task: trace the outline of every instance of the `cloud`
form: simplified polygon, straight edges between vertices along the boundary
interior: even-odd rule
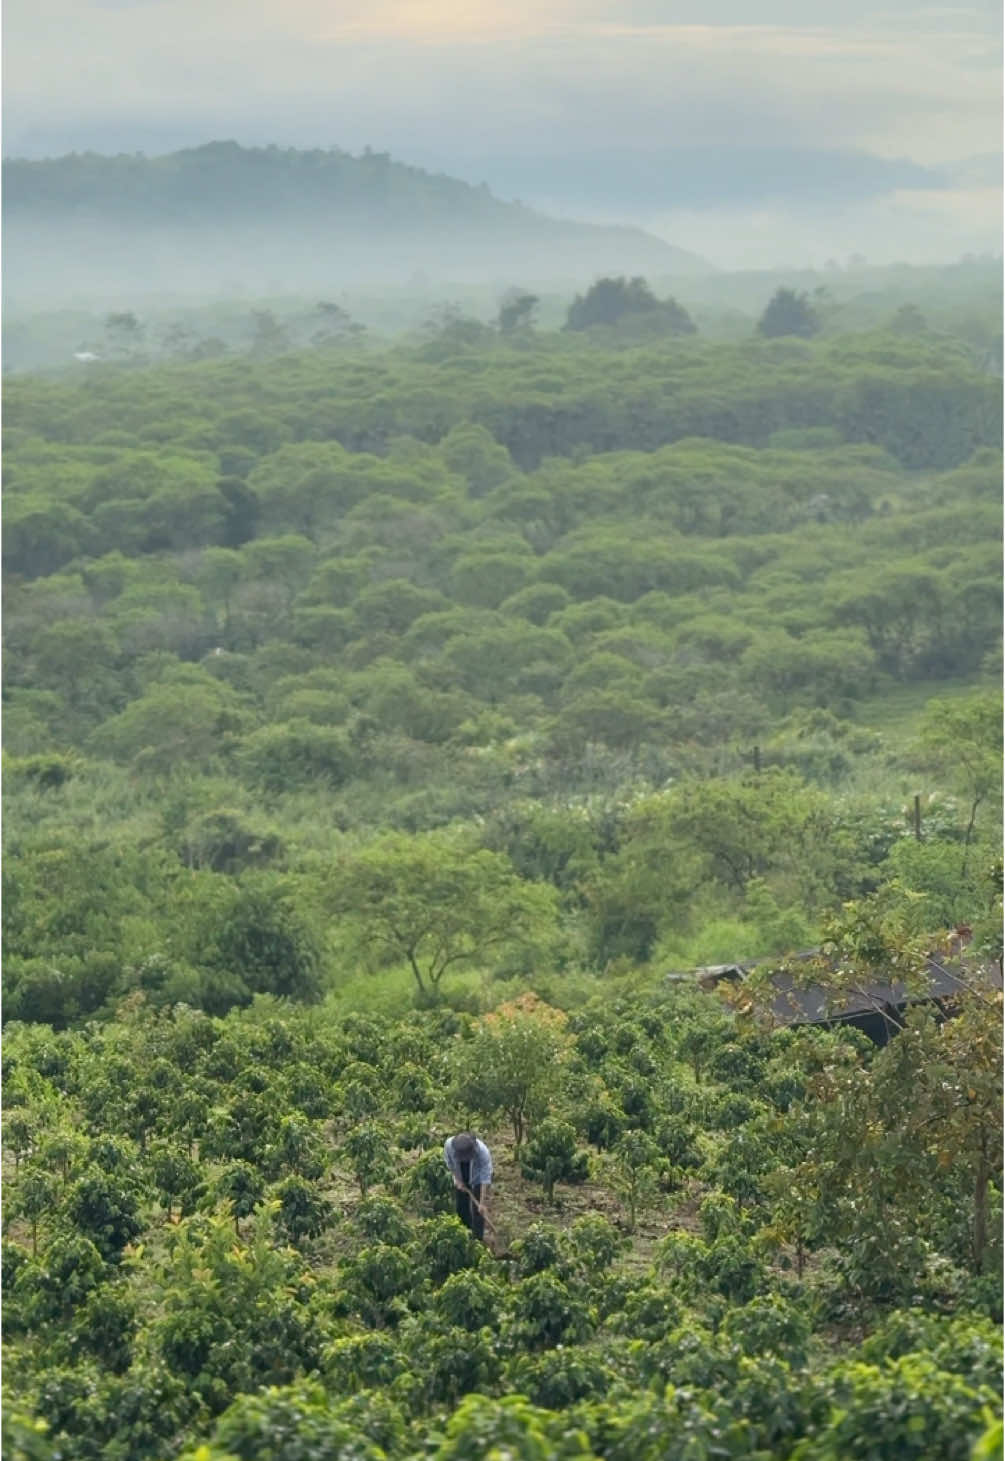
[[[938,187],[944,165],[998,151],[1001,141],[1001,18],[998,0],[972,0],[959,5],[902,0],[759,0],[753,25],[749,0],[192,0],[5,0],[3,61],[6,152],[36,156],[78,150],[164,152],[216,138],[300,146],[374,147],[570,214],[664,225],[669,237],[716,257],[718,245],[758,257],[784,240],[805,253],[855,251],[857,237],[884,238],[905,255],[921,248],[957,252],[1000,236],[994,166],[953,172],[953,187]],[[929,177],[901,162],[906,158],[936,171]]]
[[[755,26],[746,0],[399,0],[6,0],[4,53],[6,150],[47,145],[63,150],[88,145],[87,138],[117,136],[124,151],[138,145],[130,138],[162,135],[166,148],[197,137],[234,136],[247,141],[385,148],[406,159],[421,152],[483,165],[490,182],[492,160],[532,153],[588,155],[600,147],[648,156],[672,145],[858,148],[932,164],[991,150],[1000,142],[1000,57],[991,5],[923,6],[912,0],[888,0],[877,13],[860,0],[817,0],[809,25],[805,0],[764,0]]]
[[[649,229],[725,268],[771,268],[784,261],[789,267],[821,267],[830,259],[844,260],[852,254],[863,254],[875,265],[903,262],[919,265],[940,263],[968,252],[989,255],[1000,253],[1002,194],[1001,187],[933,191],[915,190],[828,207],[818,202],[807,208],[773,201],[762,207],[669,210],[646,218]]]
[[[669,207],[764,206],[768,201],[839,206],[846,202],[891,195],[896,191],[946,188],[957,181],[957,174],[855,151],[786,146],[772,147],[692,146],[648,151],[601,148],[584,155],[571,151],[553,156],[541,151],[491,160],[494,189],[508,196],[521,194],[553,210],[583,218],[599,207],[643,219]],[[981,160],[981,171],[967,170],[959,180],[973,185],[988,176],[988,160]],[[468,181],[477,181],[486,161],[460,163]],[[434,167],[443,164],[440,156],[422,159]]]
[[[482,0],[476,7],[467,0],[386,0],[380,4],[357,3],[339,6],[334,16],[329,15],[315,36],[320,43],[384,40],[429,46],[490,46],[503,37],[523,42],[540,36],[570,34],[580,30],[574,3],[531,4],[524,0]]]

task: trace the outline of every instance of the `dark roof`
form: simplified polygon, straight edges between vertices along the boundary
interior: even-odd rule
[[[850,986],[840,994],[820,984],[802,984],[790,968],[779,968],[771,976],[771,983],[777,992],[771,1003],[771,1013],[779,1023],[791,1025],[836,1023],[878,1012],[901,1009],[913,1003],[949,998],[976,987],[1002,989],[1002,968],[998,960],[978,961],[961,955],[950,960],[941,955],[929,954],[926,958],[927,984],[909,990],[901,981],[888,981],[879,976]],[[742,963],[705,966],[694,971],[694,976],[704,989],[715,989],[721,982],[738,983],[753,969],[770,961],[760,960]],[[801,952],[784,962],[788,964],[826,958],[818,950]]]

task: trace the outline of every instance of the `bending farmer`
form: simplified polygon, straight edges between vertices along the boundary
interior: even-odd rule
[[[466,1131],[446,1140],[444,1147],[445,1162],[454,1180],[457,1215],[477,1239],[484,1239],[484,1202],[493,1172],[491,1154],[484,1142]]]

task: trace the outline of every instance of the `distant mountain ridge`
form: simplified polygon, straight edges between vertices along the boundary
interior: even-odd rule
[[[235,142],[214,142],[161,156],[77,154],[47,160],[4,159],[2,171],[8,294],[16,291],[19,275],[32,276],[45,269],[78,280],[82,288],[111,284],[140,266],[156,272],[159,287],[186,288],[199,276],[216,289],[232,274],[244,288],[304,281],[304,274],[404,281],[415,272],[458,281],[489,277],[531,283],[560,278],[571,281],[601,272],[642,273],[661,278],[714,272],[703,260],[637,228],[588,224],[550,218],[523,205],[498,199],[487,188],[396,162],[387,153],[242,147]]]

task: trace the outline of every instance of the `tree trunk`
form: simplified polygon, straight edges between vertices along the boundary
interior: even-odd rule
[[[407,956],[408,960],[419,989],[421,993],[426,993],[426,987],[422,977],[421,971],[416,961],[414,954],[412,950],[407,950]]]
[[[974,1198],[973,1252],[975,1272],[980,1275],[983,1271],[987,1234],[987,1218],[988,1166],[983,1147],[978,1158]]]
[[[974,830],[977,812],[984,795],[980,795],[975,798],[971,808],[970,817],[965,836],[963,861],[961,871],[961,877],[965,877],[969,855],[972,836]]]

